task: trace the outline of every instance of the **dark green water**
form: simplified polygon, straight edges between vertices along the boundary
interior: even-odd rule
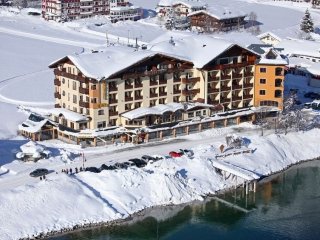
[[[264,180],[265,182],[259,184],[257,194],[252,193],[246,198],[242,190],[242,188],[218,197],[250,211],[246,212],[228,206],[220,201],[213,199],[187,206],[182,206],[163,208],[151,211],[148,216],[132,223],[110,228],[101,228],[83,231],[53,238],[50,240],[110,240],[161,239],[170,240],[181,239],[185,240],[192,239],[256,239],[261,240],[268,239],[320,239],[320,161],[315,161],[302,164],[291,168],[284,173]]]

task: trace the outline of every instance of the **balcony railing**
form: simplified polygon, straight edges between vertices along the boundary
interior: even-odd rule
[[[200,89],[194,89],[190,90],[182,90],[182,94],[186,96],[189,95],[194,95],[200,93]]]
[[[177,83],[178,81],[180,84],[181,80],[180,78],[175,78],[174,77],[173,82]]]
[[[195,83],[200,81],[200,77],[195,77],[191,78],[182,78],[182,83],[186,84],[191,83]]]
[[[54,95],[55,98],[60,99],[61,99],[61,94],[59,92],[55,92]]]
[[[109,99],[109,104],[117,104],[118,102],[118,100],[116,99]]]
[[[217,65],[212,69],[217,70],[222,70],[230,68],[237,68],[244,67],[249,65],[253,65],[255,64],[254,61],[246,61],[248,62],[239,63],[223,64]]]
[[[243,96],[243,99],[249,99],[253,98],[253,94],[247,94]]]
[[[123,79],[135,78],[139,77],[148,76],[154,76],[162,74],[171,73],[173,73],[175,71],[180,70],[176,68],[171,68],[169,69],[162,69],[146,71],[139,71],[131,73],[126,73],[123,75]]]
[[[234,96],[233,94],[232,99],[232,101],[237,101],[242,100],[242,97],[240,96]]]
[[[55,104],[54,107],[57,108],[61,108],[61,105],[59,104]]]
[[[88,83],[89,81],[89,79],[85,77],[80,73],[76,75],[75,74],[67,73],[65,69],[61,70],[60,70],[56,68],[55,70],[54,68],[54,74],[58,76],[61,76],[75,80],[77,80],[83,83]]]
[[[173,94],[181,94],[181,90],[179,89],[174,89],[173,92]]]
[[[219,91],[219,89],[215,88],[208,88],[208,93],[218,93]]]
[[[61,81],[59,79],[55,78],[54,81],[54,85],[59,86],[61,86]]]
[[[135,100],[139,100],[143,99],[143,96],[139,95],[135,95]]]
[[[238,89],[242,89],[242,86],[240,85],[232,85],[232,89],[234,90]]]
[[[244,74],[245,77],[251,77],[255,74],[252,72],[246,71]]]
[[[162,84],[167,84],[167,80],[159,80],[159,84],[161,85]]]
[[[150,81],[150,86],[153,86],[158,85],[158,81]]]
[[[133,85],[129,85],[125,84],[125,89],[132,89],[133,87]]]
[[[221,98],[220,101],[222,103],[227,103],[231,101],[231,99],[229,98]]]
[[[208,104],[216,105],[219,104],[219,101],[217,100],[208,99]]]
[[[230,80],[231,78],[231,76],[229,75],[222,75],[221,78],[221,80]]]
[[[89,90],[90,89],[86,88],[79,87],[79,91],[81,94],[85,94],[88,95],[89,94]]]
[[[118,91],[118,88],[113,86],[110,87],[109,85],[109,92],[113,92]]]
[[[128,102],[129,101],[133,101],[133,97],[125,97],[125,101]]]
[[[135,88],[142,88],[143,86],[143,84],[141,83],[135,83]]]
[[[159,96],[167,96],[167,93],[165,92],[159,92]]]
[[[253,83],[244,83],[243,87],[246,88],[252,88],[253,87]]]
[[[209,76],[208,78],[208,82],[218,82],[220,78],[216,76]]]
[[[118,114],[118,112],[116,111],[109,111],[109,116],[117,116]]]
[[[225,86],[221,86],[220,90],[221,88],[221,91],[230,91],[231,89],[231,87]]]
[[[89,102],[87,102],[79,101],[79,106],[85,108],[89,108]]]
[[[233,74],[232,77],[234,79],[238,78],[242,78],[243,76],[243,74]]]
[[[158,94],[156,93],[151,93],[149,94],[150,98],[153,98],[158,97]]]

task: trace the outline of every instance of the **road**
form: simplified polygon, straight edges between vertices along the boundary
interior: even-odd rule
[[[202,144],[214,144],[217,148],[219,143],[225,143],[225,137],[227,133],[238,133],[240,130],[240,134],[246,136],[260,135],[261,131],[259,129],[255,129],[247,128],[249,129],[237,128],[227,128],[209,135],[210,130],[205,134],[195,134],[175,139],[160,142],[156,142],[110,151],[106,148],[106,149],[97,148],[97,153],[90,148],[88,153],[85,153],[86,162],[85,160],[84,165],[86,167],[92,166],[99,167],[103,164],[109,165],[118,162],[124,162],[132,158],[138,158],[144,155],[167,155],[171,151],[176,151],[180,149],[189,149]],[[0,178],[0,191],[2,191],[16,188],[23,185],[30,184],[40,180],[29,176],[29,173],[37,167],[31,165],[30,167],[16,174],[3,174]],[[48,180],[52,174],[61,174],[62,169],[70,168],[75,169],[75,167],[80,168],[83,163],[82,158],[78,157],[69,164],[66,164],[58,161],[57,164],[51,164],[48,168],[51,173],[47,175]],[[265,130],[263,134],[267,135],[273,133],[273,130]]]

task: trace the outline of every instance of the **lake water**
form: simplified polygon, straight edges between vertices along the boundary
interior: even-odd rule
[[[256,194],[251,192],[247,198],[241,188],[222,195],[218,199],[208,199],[204,202],[198,202],[190,205],[160,208],[150,210],[147,215],[136,219],[131,223],[109,228],[103,227],[91,230],[86,230],[49,239],[54,240],[110,240],[159,239],[171,240],[182,239],[199,239],[203,240],[210,239],[294,239],[300,240],[305,239],[320,239],[320,161],[314,161],[292,167],[284,173],[265,179],[259,184]],[[238,206],[236,210],[221,201],[221,199]]]

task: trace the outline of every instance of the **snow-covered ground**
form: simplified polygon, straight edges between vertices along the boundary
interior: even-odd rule
[[[202,199],[203,195],[231,186],[235,182],[222,180],[221,176],[216,174],[210,162],[227,133],[241,131],[251,142],[250,147],[256,150],[253,154],[226,158],[229,163],[262,175],[277,171],[302,159],[309,159],[319,156],[318,141],[319,129],[304,133],[290,133],[285,136],[268,135],[262,138],[258,130],[247,124],[235,128],[215,129],[178,139],[136,147],[131,145],[120,145],[81,150],[78,146],[64,144],[59,141],[52,141],[40,143],[51,149],[52,158],[34,163],[22,163],[14,160],[15,153],[26,140],[17,136],[17,125],[26,119],[26,115],[16,107],[20,105],[28,105],[38,107],[50,107],[53,103],[53,72],[47,67],[52,61],[69,54],[103,46],[106,42],[106,32],[110,41],[127,44],[128,36],[132,44],[136,38],[143,42],[152,42],[164,33],[171,33],[157,25],[156,19],[145,19],[138,22],[123,22],[112,25],[102,17],[65,24],[44,21],[35,16],[28,16],[26,12],[14,13],[5,8],[0,8],[0,153],[0,239],[15,239],[21,237],[34,235],[80,224],[113,220],[125,217],[146,207],[157,205],[182,203],[197,199]],[[216,0],[220,4],[224,4],[248,13],[256,11],[261,30],[279,32],[288,36],[297,36],[300,22],[306,8],[304,5],[253,0]],[[167,155],[169,151],[180,148],[193,148],[195,155],[194,159],[185,158],[164,160],[149,165],[143,169],[132,168],[128,170],[106,171],[99,174],[83,173],[71,177],[61,174],[61,169],[82,166],[82,160],[78,154],[84,150],[87,159],[86,166],[99,166],[103,163],[123,162],[131,158],[147,154]],[[217,37],[234,40],[245,46],[258,40],[244,32],[216,34]],[[47,182],[29,177],[30,171],[43,166],[52,171],[48,176]],[[306,79],[299,77],[291,77],[288,82],[290,88],[303,88],[300,94],[313,89],[306,85]],[[131,0],[137,5],[153,11],[158,0]],[[319,11],[312,10],[311,14],[317,26],[320,21]],[[176,32],[175,34],[195,34]]]
[[[76,225],[80,226],[84,224],[106,222],[117,219],[123,219],[136,212],[151,206],[185,203],[194,200],[202,200],[203,196],[231,186],[235,184],[231,179],[223,180],[222,176],[215,172],[211,162],[219,151],[220,141],[212,139],[212,143],[198,145],[192,148],[195,154],[193,158],[184,157],[173,159],[160,160],[140,169],[134,167],[124,170],[104,171],[98,174],[86,172],[70,176],[61,173],[57,174],[53,173],[48,175],[46,181],[35,181],[29,184],[13,189],[0,191],[0,239],[17,239],[23,237],[29,237],[52,231],[58,231],[63,228],[71,228]],[[248,137],[249,147],[255,149],[254,153],[227,157],[223,161],[237,168],[246,169],[260,175],[264,175],[281,170],[286,167],[303,159],[312,159],[318,157],[320,153],[318,146],[318,137],[320,130],[315,129],[307,132],[291,133],[284,135],[276,135],[272,134],[265,137],[261,137],[257,135]]]

